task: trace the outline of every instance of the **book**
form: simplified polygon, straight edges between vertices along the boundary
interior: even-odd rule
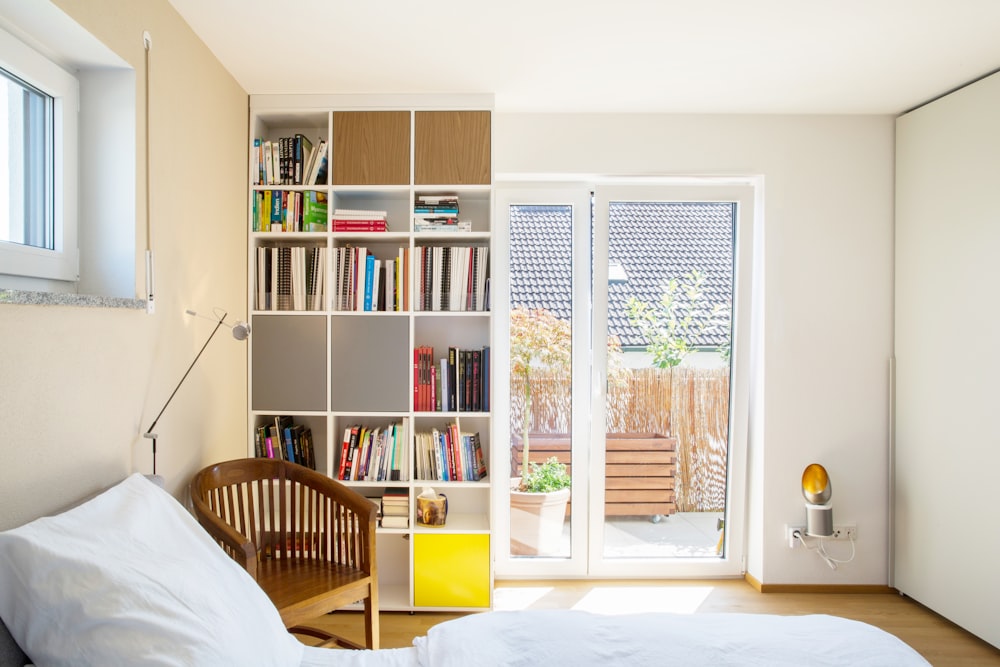
[[[381,527],[386,528],[402,528],[404,529],[409,527],[409,515],[405,516],[383,516],[381,520]]]
[[[363,310],[367,312],[373,310],[374,281],[375,271],[375,258],[373,254],[367,254],[365,257],[365,272],[364,283],[363,306]]]
[[[304,183],[304,170],[313,149],[312,142],[303,134],[297,133],[294,138],[294,173],[293,182],[300,185]]]
[[[302,201],[301,224],[302,231],[311,232],[323,232],[327,231],[328,225],[328,212],[327,193],[319,191],[308,191],[302,194]]]
[[[320,139],[316,148],[316,154],[310,169],[310,173],[305,181],[304,185],[322,185],[326,183],[327,161],[328,157],[327,141]]]
[[[345,428],[341,444],[341,453],[337,476],[337,479],[342,480],[348,479],[345,476],[347,469],[347,463],[349,459],[349,452],[352,428],[349,426]]]

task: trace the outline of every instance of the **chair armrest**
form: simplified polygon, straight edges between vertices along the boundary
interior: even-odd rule
[[[212,538],[220,542],[225,550],[232,557],[255,579],[257,575],[257,550],[252,541],[248,539],[223,520],[199,498],[193,495],[192,501],[197,519],[202,526]]]

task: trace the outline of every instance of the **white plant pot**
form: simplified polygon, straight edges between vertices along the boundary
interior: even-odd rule
[[[566,508],[570,495],[570,488],[548,493],[528,493],[517,491],[512,488],[510,496],[510,523],[511,555],[550,555],[559,551],[566,513]]]

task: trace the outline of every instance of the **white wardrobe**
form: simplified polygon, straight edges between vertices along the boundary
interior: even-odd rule
[[[900,591],[994,645],[1000,646],[1000,461],[1000,74],[994,74],[900,117],[896,125],[895,332],[895,453],[893,585]]]

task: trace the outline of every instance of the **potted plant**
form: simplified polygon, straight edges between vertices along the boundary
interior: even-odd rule
[[[554,458],[542,463],[530,462],[530,431],[532,427],[532,372],[544,369],[549,380],[569,380],[572,360],[572,338],[570,324],[544,309],[528,309],[519,307],[512,310],[510,317],[511,375],[519,379],[523,388],[520,433],[521,456],[519,469],[523,475],[511,479],[511,553],[519,555],[543,555],[552,553],[558,549],[570,494],[570,476],[565,465]],[[609,366],[614,376],[621,375],[621,350],[618,339],[609,339]]]
[[[542,463],[529,463],[527,472],[511,488],[511,554],[516,555],[548,555],[558,551],[570,493],[571,479],[565,464],[559,462],[557,458],[553,457]]]

